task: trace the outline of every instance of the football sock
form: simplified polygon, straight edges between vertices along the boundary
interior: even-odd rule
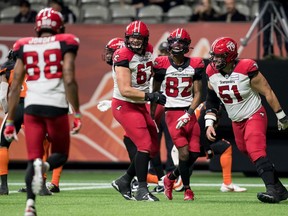
[[[132,176],[132,179],[135,175],[136,177],[135,163],[135,156],[134,158],[131,162],[129,167],[128,167],[127,171],[126,171],[129,176]]]
[[[53,169],[52,178],[51,183],[57,186],[59,186],[60,179],[63,167],[64,166],[61,166],[55,169]]]
[[[9,157],[8,148],[4,147],[0,147],[0,173],[1,177],[3,175],[7,175],[8,173],[8,169]]]
[[[31,161],[28,161],[28,165],[27,167],[25,179],[27,192],[27,199],[31,199],[35,200],[35,195],[32,191],[32,181],[34,173],[33,160],[29,160]]]
[[[184,186],[189,186],[190,181],[189,168],[190,167],[189,164],[189,160],[185,161],[184,161],[180,159],[179,160],[179,169],[183,183]]]
[[[138,180],[138,182],[146,182],[147,175],[148,171],[148,164],[150,159],[149,154],[150,153],[142,152],[138,151],[135,157],[135,167],[136,173]]]
[[[232,147],[230,146],[221,154],[220,159],[220,163],[222,168],[222,172],[223,182],[224,184],[228,185],[232,183],[231,168],[232,170]]]
[[[157,155],[157,156],[151,159],[151,164],[152,162],[153,167],[158,178],[159,179],[160,179],[164,176],[164,172],[161,161],[160,154]]]
[[[47,139],[46,138],[43,142],[44,155],[43,156],[43,161],[47,161],[48,155],[49,157],[50,142],[49,143]]]
[[[127,149],[130,161],[132,161],[134,158],[137,152],[137,148],[136,146],[130,138],[126,136],[124,136],[123,141],[126,148]]]
[[[274,186],[275,184],[274,171],[274,167],[272,163],[271,163],[267,157],[262,157],[255,161],[255,165],[258,173],[259,175],[262,179],[266,187],[270,186]]]
[[[178,178],[180,175],[179,168],[178,167],[168,175],[168,177],[170,180],[174,180]]]

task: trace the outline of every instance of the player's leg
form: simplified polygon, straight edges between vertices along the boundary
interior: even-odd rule
[[[222,170],[222,172],[223,182],[221,186],[220,191],[225,192],[243,192],[247,190],[246,188],[243,188],[233,183],[232,182],[232,148],[231,144],[227,141],[223,139],[222,139],[215,142],[210,145],[215,155],[220,155],[220,163]]]
[[[39,194],[41,196],[52,195],[52,193],[47,189],[46,184],[47,175],[45,172],[43,175],[43,183],[42,188]],[[49,155],[50,147],[50,143],[47,139],[46,137],[45,140],[43,142],[43,146],[44,154],[42,159],[43,161],[47,161],[47,159]]]
[[[46,133],[44,121],[39,117],[31,115],[25,114],[24,117],[24,122],[26,127],[25,130],[25,136],[27,148],[28,160],[28,166],[26,171],[26,175],[25,179],[27,192],[27,199],[25,212],[29,212],[32,211],[36,216],[35,203],[36,196],[40,191],[42,186],[43,178],[43,174],[49,167],[42,162],[43,152],[43,142]]]
[[[0,148],[0,176],[1,180],[0,195],[7,195],[9,194],[8,183],[8,174],[9,154],[9,149],[11,142],[8,142],[5,138],[3,132],[4,132],[7,115],[5,115],[5,119],[4,117],[1,127]],[[16,109],[14,124],[15,126],[16,132],[17,134],[20,130],[23,123],[23,115],[24,105],[22,100],[20,98],[20,101]]]

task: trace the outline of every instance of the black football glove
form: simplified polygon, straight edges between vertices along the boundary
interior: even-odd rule
[[[164,105],[166,102],[166,96],[161,93],[163,92],[155,92],[151,93],[145,93],[145,101],[156,102],[157,104]]]

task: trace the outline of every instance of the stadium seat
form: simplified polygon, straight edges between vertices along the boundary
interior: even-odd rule
[[[140,9],[138,13],[138,19],[146,23],[161,23],[162,21],[163,14],[163,10],[160,6],[156,5],[148,5],[150,6],[146,6]]]
[[[127,24],[134,20],[136,17],[136,10],[133,6],[127,5],[123,5],[125,6],[118,7],[114,7],[110,8],[111,12],[111,19],[112,23],[121,24]]]
[[[84,9],[83,8],[82,17],[81,19],[83,23],[91,23],[98,24],[107,23],[109,20],[109,10],[108,8],[104,6],[98,5],[99,6],[88,7]]]
[[[71,11],[75,14],[76,18],[76,22],[80,22],[80,21],[81,17],[80,19],[81,11],[77,5],[75,5],[69,4],[68,6]]]
[[[8,6],[10,7],[5,8],[0,11],[0,19],[1,23],[14,23],[14,18],[19,12],[19,6]]]
[[[38,4],[31,4],[31,9],[32,9],[38,12],[42,9],[48,7],[46,5],[40,4],[36,3]]]
[[[129,5],[131,4],[132,0],[108,0],[108,3],[109,7],[120,6],[122,5],[120,4],[124,4],[122,3]]]
[[[80,0],[80,4],[81,8],[83,7],[87,8],[85,7],[89,6],[87,7],[92,6],[100,5],[104,6],[108,6],[108,1],[106,0]]]
[[[251,10],[250,9],[247,5],[240,3],[236,3],[235,8],[236,6],[236,8],[240,13],[244,15],[248,18],[250,19],[251,14]]]
[[[77,6],[78,2],[78,0],[63,0],[64,4],[70,7],[70,5],[72,5]]]
[[[33,5],[33,4],[36,5],[34,4],[44,5],[48,5],[48,0],[29,0],[30,4]]]
[[[193,13],[192,10],[192,8],[186,5],[180,5],[170,8],[166,15],[165,20],[166,23],[188,23]]]

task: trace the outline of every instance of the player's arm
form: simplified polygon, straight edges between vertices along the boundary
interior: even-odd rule
[[[288,118],[282,109],[278,99],[265,77],[263,76],[261,72],[259,72],[251,78],[251,86],[254,90],[258,92],[266,98],[267,102],[275,113],[279,121],[278,124],[278,128],[279,130],[288,128]]]
[[[206,135],[208,140],[213,141],[215,141],[216,137],[216,133],[215,130],[214,125],[217,120],[217,119],[216,115],[219,107],[219,102],[218,98],[209,81],[208,82],[207,87],[206,106],[206,113],[204,117],[205,121]]]
[[[115,66],[116,76],[118,87],[120,92],[122,96],[129,98],[133,100],[138,100],[136,101],[144,100],[145,98],[145,92],[139,90],[132,87],[131,84],[131,72],[129,68],[120,66]]]
[[[75,60],[76,56],[75,54],[71,52],[66,52],[68,53],[65,53],[63,61],[63,78],[66,94],[68,100],[71,105],[76,113],[79,112],[79,101],[78,90],[78,86],[77,82],[75,78]]]
[[[7,81],[5,71],[2,73],[0,73],[0,82],[1,80],[0,87],[0,102],[2,106],[4,112],[7,113],[8,111],[8,91],[9,87],[8,80]]]
[[[8,116],[7,121],[9,120],[13,120],[15,115],[16,109],[19,102],[20,95],[22,84],[24,80],[25,74],[25,70],[23,61],[21,59],[17,59],[17,60],[14,67],[14,73],[13,80],[10,87],[9,91],[8,100]]]

